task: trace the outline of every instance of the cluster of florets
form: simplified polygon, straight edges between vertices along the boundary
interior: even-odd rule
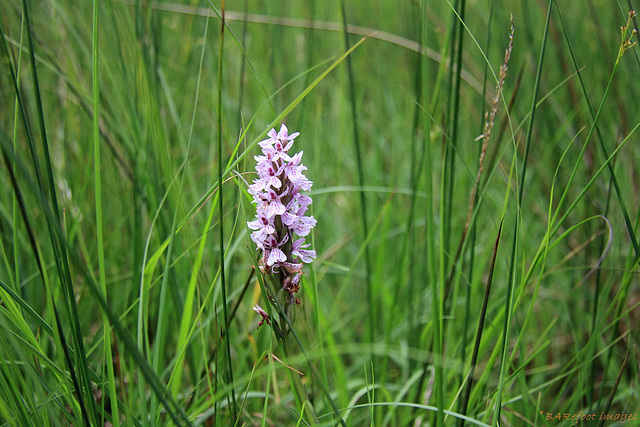
[[[262,252],[260,267],[265,274],[279,273],[282,287],[290,295],[290,302],[299,302],[295,297],[295,293],[299,290],[299,286],[303,263],[311,263],[316,256],[315,250],[307,249],[310,245],[305,243],[305,237],[316,224],[316,220],[311,216],[305,216],[308,207],[312,202],[312,198],[299,192],[311,190],[312,183],[302,172],[307,169],[301,162],[303,151],[291,156],[287,153],[299,133],[288,134],[287,126],[283,125],[278,133],[272,128],[268,134],[269,138],[259,142],[263,155],[255,156],[257,162],[256,169],[258,176],[248,190],[257,206],[256,219],[247,223],[249,228],[253,230],[251,238]]]

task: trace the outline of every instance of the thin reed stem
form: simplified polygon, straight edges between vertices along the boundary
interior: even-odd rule
[[[224,172],[223,163],[223,140],[222,136],[223,122],[222,100],[223,76],[224,49],[225,19],[225,2],[223,0],[221,8],[221,18],[219,51],[217,95],[218,103],[217,119],[218,131],[217,135],[218,153],[218,183],[219,231],[219,244],[220,280],[222,292],[223,324],[223,334],[225,346],[226,369],[225,371],[227,383],[232,386],[228,397],[229,404],[231,408],[230,414],[231,424],[235,423],[238,417],[235,393],[233,386],[234,383],[230,341],[228,307],[226,275],[225,271],[225,261],[224,216],[223,177]]]
[[[360,138],[358,129],[359,125],[356,102],[355,82],[353,71],[352,59],[350,55],[346,58],[347,64],[347,72],[349,84],[349,90],[350,108],[352,120],[353,140],[355,150],[358,179],[358,183],[361,187],[365,186],[363,159]],[[364,249],[365,273],[365,279],[367,286],[367,298],[368,304],[369,326],[368,330],[370,343],[374,343],[377,329],[376,323],[377,309],[373,285],[370,274],[371,270],[371,258],[369,249],[366,245]],[[369,236],[369,230],[367,216],[367,206],[365,192],[359,192],[360,200],[360,220],[364,236]],[[343,24],[343,29],[345,48],[346,52],[350,50],[351,46],[347,29],[347,18],[344,0],[341,0],[341,13]]]
[[[93,0],[93,26],[92,49],[92,79],[93,113],[94,181],[96,220],[96,240],[98,252],[99,284],[106,300],[107,299],[106,268],[103,232],[102,180],[101,175],[102,166],[100,146],[99,113],[99,83],[98,56],[99,50],[98,29],[98,1]],[[102,316],[104,325],[103,330],[104,362],[107,368],[108,386],[111,408],[110,422],[115,427],[120,426],[118,404],[112,352],[111,331],[107,315],[103,311]]]
[[[521,220],[521,213],[524,196],[524,187],[530,148],[533,135],[533,126],[534,122],[546,48],[546,43],[549,30],[549,24],[554,1],[551,0],[548,8],[545,26],[539,58],[537,64],[537,71],[529,117],[529,123],[526,137],[519,184],[517,188],[517,202],[512,244],[510,252],[509,272],[506,297],[505,302],[505,314],[503,331],[502,354],[500,369],[500,373],[493,415],[493,425],[497,426],[500,420],[502,405],[503,391],[507,366],[509,363],[507,356],[513,311],[513,297],[515,286],[516,264],[516,257],[518,246],[518,239]]]

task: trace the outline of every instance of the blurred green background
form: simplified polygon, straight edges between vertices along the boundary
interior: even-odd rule
[[[640,295],[638,288],[639,155],[636,130],[640,123],[640,57],[627,2],[411,1],[205,2],[31,1],[5,0],[0,4],[3,47],[0,85],[3,164],[0,197],[1,364],[0,419],[5,425],[163,425],[167,423],[217,425],[295,425],[304,411],[285,363],[305,373],[301,384],[316,413],[300,422],[357,425],[452,425],[463,419],[434,408],[465,414],[479,423],[510,425],[569,425],[572,421],[548,418],[550,414],[638,414],[638,330]],[[293,324],[306,353],[293,341],[288,355],[250,309],[255,303],[268,304],[251,272],[257,253],[245,225],[256,214],[245,189],[252,180],[257,141],[282,122],[300,134],[291,152],[303,150],[307,176],[314,182],[312,213],[319,222],[310,239],[319,256],[305,276]],[[495,102],[499,74],[513,21],[513,46],[501,98]],[[498,109],[482,156],[488,111]],[[224,250],[224,282],[221,278],[221,245]],[[349,56],[341,56],[366,36]]]

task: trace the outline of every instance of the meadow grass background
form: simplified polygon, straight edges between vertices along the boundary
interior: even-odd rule
[[[0,174],[0,425],[502,425],[633,425],[640,414],[637,346],[640,296],[638,277],[640,62],[638,46],[623,45],[634,27],[627,2],[484,1],[342,2],[187,2],[8,0],[0,2],[3,62],[0,73],[2,170]],[[319,258],[306,270],[288,344],[282,345],[251,309],[254,304],[269,305],[252,269],[258,256],[245,224],[256,214],[245,189],[252,180],[257,141],[281,123],[300,133],[291,151],[303,150],[307,176],[314,182],[312,213],[319,221],[310,238]],[[501,97],[495,102],[499,72],[508,43],[513,15],[513,48]],[[488,141],[480,137],[492,106],[498,108]]]

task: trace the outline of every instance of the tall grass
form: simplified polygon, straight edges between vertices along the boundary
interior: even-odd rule
[[[147,3],[8,0],[0,3],[2,40],[0,135],[2,158],[0,208],[0,425],[549,425],[634,424],[640,416],[638,340],[640,336],[638,150],[640,58],[629,1],[573,7],[556,1],[428,2],[221,2]],[[319,223],[308,238],[319,257],[306,269],[299,296],[303,303],[283,318],[291,331],[283,340],[250,309],[257,303],[266,305],[269,296],[246,225],[256,212],[246,188],[252,182],[257,142],[282,122],[300,133],[294,150],[305,150],[306,175],[314,182],[311,211]],[[501,82],[512,18],[515,32],[505,80]]]

